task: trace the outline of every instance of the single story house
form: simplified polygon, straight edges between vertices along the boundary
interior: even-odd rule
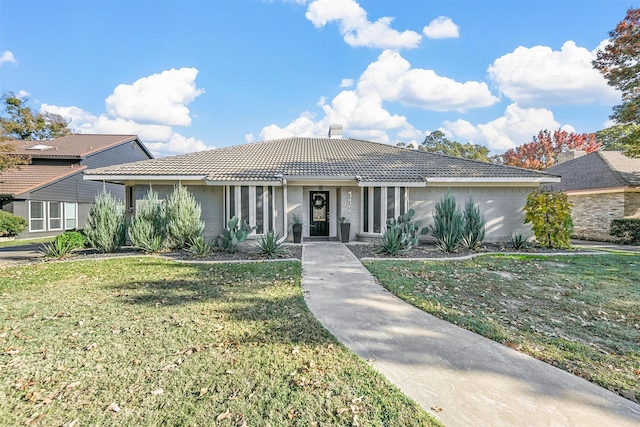
[[[151,186],[163,198],[179,183],[187,187],[201,204],[206,237],[214,237],[222,230],[229,218],[235,215],[257,227],[256,235],[272,230],[291,239],[291,226],[294,216],[301,218],[303,225],[303,237],[339,238],[339,217],[349,218],[351,224],[351,239],[365,240],[379,237],[385,229],[385,220],[413,209],[424,224],[433,223],[432,214],[436,204],[451,188],[461,206],[471,196],[487,220],[487,241],[507,241],[510,233],[520,232],[530,235],[530,226],[523,224],[526,196],[541,184],[560,181],[558,177],[542,172],[468,160],[372,142],[342,137],[342,126],[332,125],[328,138],[291,137],[83,171],[85,179],[123,184],[127,187],[127,205],[132,214],[135,210],[136,202],[143,198]]]
[[[135,135],[97,135],[75,134],[56,139],[43,141],[23,140],[10,141],[15,147],[11,154],[30,157],[32,163],[5,170],[0,173],[0,207],[4,210],[28,220],[28,227],[16,238],[27,238],[44,237],[58,234],[65,230],[84,227],[90,204],[95,201],[95,196],[104,188],[120,199],[125,200],[124,185],[83,180],[82,174],[85,169],[154,158],[153,156]]]
[[[559,158],[559,163],[545,171],[562,177],[562,182],[551,185],[553,188],[560,189],[566,192],[573,205],[572,212],[572,217],[574,225],[574,237],[591,240],[611,240],[616,239],[609,235],[610,222],[614,219],[631,218],[640,218],[640,159],[626,157],[619,151],[599,151],[587,154],[583,151],[572,151]]]

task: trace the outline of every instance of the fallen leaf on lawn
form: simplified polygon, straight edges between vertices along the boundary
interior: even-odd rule
[[[14,355],[19,353],[20,352],[20,348],[16,347],[8,347],[3,350],[3,355]]]
[[[88,345],[83,348],[83,350],[88,351],[89,351],[97,347],[97,343],[94,342],[94,343]]]
[[[28,425],[35,421],[41,417],[45,415],[43,414],[42,414],[35,412],[37,413],[32,414],[24,423],[26,425]]]
[[[66,388],[67,390],[71,390],[71,389],[75,388],[81,384],[81,382],[79,381],[75,382],[74,382],[67,385]]]
[[[59,312],[55,314],[54,317],[60,318],[63,317],[71,317],[71,314],[68,312]]]
[[[160,367],[160,371],[163,371],[171,369],[176,367],[178,365],[171,363],[173,364],[169,364],[161,368]]]
[[[349,411],[349,408],[339,408],[338,410],[337,408],[337,413],[340,415],[344,413]]]
[[[118,404],[117,403],[113,403],[108,406],[107,410],[110,410],[117,413],[118,412],[120,411],[120,408]]]
[[[231,417],[231,413],[229,407],[226,411],[218,415],[216,418],[217,421],[221,421],[223,420]]]
[[[639,375],[640,377],[640,369],[634,369],[634,373],[635,375]]]
[[[61,426],[63,427],[74,427],[77,423],[79,419],[80,418],[77,418],[73,420],[66,423]]]
[[[236,373],[232,370],[226,370],[225,373],[228,374],[233,374]]]
[[[435,412],[439,413],[442,412],[442,408],[441,408],[437,406],[434,406],[430,408]]]
[[[149,393],[151,393],[151,395],[160,395],[164,393],[164,390],[162,389],[155,389],[157,390],[153,390]]]
[[[204,387],[203,389],[202,387],[199,393],[200,398],[201,397],[208,393],[208,388]]]

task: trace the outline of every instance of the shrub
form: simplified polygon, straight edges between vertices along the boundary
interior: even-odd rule
[[[165,205],[166,223],[166,227],[168,239],[168,246],[173,249],[181,249],[186,247],[189,241],[201,235],[205,225],[201,220],[201,205],[197,202],[192,194],[183,185],[179,185],[174,188],[173,192],[168,198]]]
[[[427,234],[429,230],[425,227],[420,231],[421,221],[412,222],[415,211],[411,208],[407,213],[400,215],[397,219],[391,218],[387,219],[386,224],[386,229],[379,241],[380,246],[376,251],[379,253],[386,253],[394,256],[398,253],[407,251],[417,244],[419,240],[419,229],[421,235]]]
[[[74,246],[74,242],[71,240],[64,237],[63,238],[64,234],[62,234],[57,236],[50,244],[44,244],[42,252],[45,257],[62,259],[70,255],[72,251],[79,246]]]
[[[531,223],[534,235],[538,243],[549,248],[570,246],[570,238],[573,228],[573,224],[571,216],[571,205],[566,194],[561,191],[554,191],[540,188],[529,194],[525,208],[525,223]]]
[[[465,206],[465,209],[463,214],[464,218],[464,232],[461,240],[461,244],[464,249],[471,250],[476,250],[483,242],[485,235],[485,219],[481,216],[479,208],[475,206],[472,198],[469,198]]]
[[[134,245],[148,252],[156,252],[162,249],[166,242],[166,219],[165,210],[163,204],[158,198],[158,194],[150,188],[145,198],[138,203],[135,214],[131,219],[129,226],[129,237]]]
[[[58,236],[57,235],[56,239],[60,239],[64,242],[69,242],[73,249],[80,248],[84,247],[88,245],[88,241],[86,236],[83,231],[75,230],[69,230]]]
[[[273,258],[282,257],[286,256],[287,252],[283,249],[283,242],[280,242],[280,235],[271,230],[269,231],[259,239],[257,243],[258,247],[258,253],[262,256],[268,258]]]
[[[189,246],[187,250],[190,253],[195,256],[204,257],[209,256],[213,252],[214,248],[213,243],[206,240],[204,238],[201,234],[189,241]]]
[[[24,218],[17,216],[5,211],[0,210],[0,237],[11,237],[15,236],[21,232],[27,227],[28,223]]]
[[[531,238],[529,237],[524,237],[523,233],[518,233],[514,234],[510,233],[509,238],[509,244],[513,249],[517,250],[521,250],[526,248],[530,246],[530,242]]]
[[[448,253],[455,252],[459,247],[465,231],[465,226],[464,215],[456,205],[455,199],[451,191],[448,191],[444,198],[436,204],[434,216],[434,225],[430,227],[435,239],[435,245],[441,250]]]
[[[258,227],[250,227],[244,220],[239,226],[239,218],[235,216],[228,221],[228,228],[224,229],[219,235],[217,241],[218,247],[222,250],[232,253],[236,251],[237,247],[240,242],[245,241],[249,234],[250,234]]]
[[[115,252],[125,243],[126,237],[126,229],[125,210],[122,202],[113,198],[113,196],[105,189],[95,197],[95,201],[90,207],[85,230],[86,237],[90,245],[101,253],[110,253]]]
[[[613,219],[610,225],[609,235],[621,238],[625,243],[633,243],[637,244],[640,243],[640,219],[634,218],[627,218],[623,219]]]

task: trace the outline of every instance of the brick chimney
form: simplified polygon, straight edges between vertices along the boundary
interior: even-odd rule
[[[332,139],[341,139],[342,137],[342,125],[336,124],[331,124],[330,127],[328,134],[328,137]]]
[[[573,149],[568,151],[560,153],[557,158],[556,161],[556,165],[569,161],[576,159],[585,155],[586,155],[586,151],[582,150],[577,150]]]

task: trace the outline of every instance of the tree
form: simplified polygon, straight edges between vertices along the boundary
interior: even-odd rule
[[[538,170],[542,170],[551,167],[557,162],[557,158],[560,153],[565,152],[572,149],[583,150],[589,153],[598,150],[602,144],[597,139],[595,133],[583,134],[570,133],[561,130],[557,130],[552,133],[548,130],[542,130],[538,135],[533,137],[533,142],[527,143],[513,149],[507,150],[504,154],[497,156],[497,162],[506,165]]]
[[[67,121],[59,115],[46,112],[34,112],[30,107],[26,106],[28,98],[19,96],[9,92],[2,95],[2,102],[4,105],[4,111],[0,118],[0,129],[3,140],[11,139],[26,140],[44,140],[57,138],[71,134]]]
[[[488,154],[489,154],[489,148],[469,142],[465,144],[455,141],[451,141],[445,137],[443,132],[436,130],[427,135],[424,141],[418,148],[420,150],[439,154],[443,154],[461,158],[486,162],[490,161]]]
[[[19,156],[11,153],[15,153],[15,145],[11,143],[0,144],[0,172],[11,168],[30,163],[30,158],[25,156]]]
[[[599,131],[595,133],[596,139],[602,143],[603,150],[614,151],[626,151],[633,147],[634,135],[640,132],[640,124],[619,124]]]
[[[607,78],[609,85],[619,89],[622,93],[622,104],[614,107],[611,118],[620,124],[633,124],[640,125],[640,8],[628,10],[625,17],[609,34],[609,44],[597,52],[596,58],[591,64]],[[635,157],[640,157],[640,129],[635,128],[626,138],[628,144],[625,154]]]
[[[561,191],[553,191],[541,188],[529,194],[525,208],[525,223],[531,223],[534,234],[538,243],[549,248],[570,246],[570,237],[573,230],[573,224],[571,216],[571,203],[569,202],[567,194]]]

